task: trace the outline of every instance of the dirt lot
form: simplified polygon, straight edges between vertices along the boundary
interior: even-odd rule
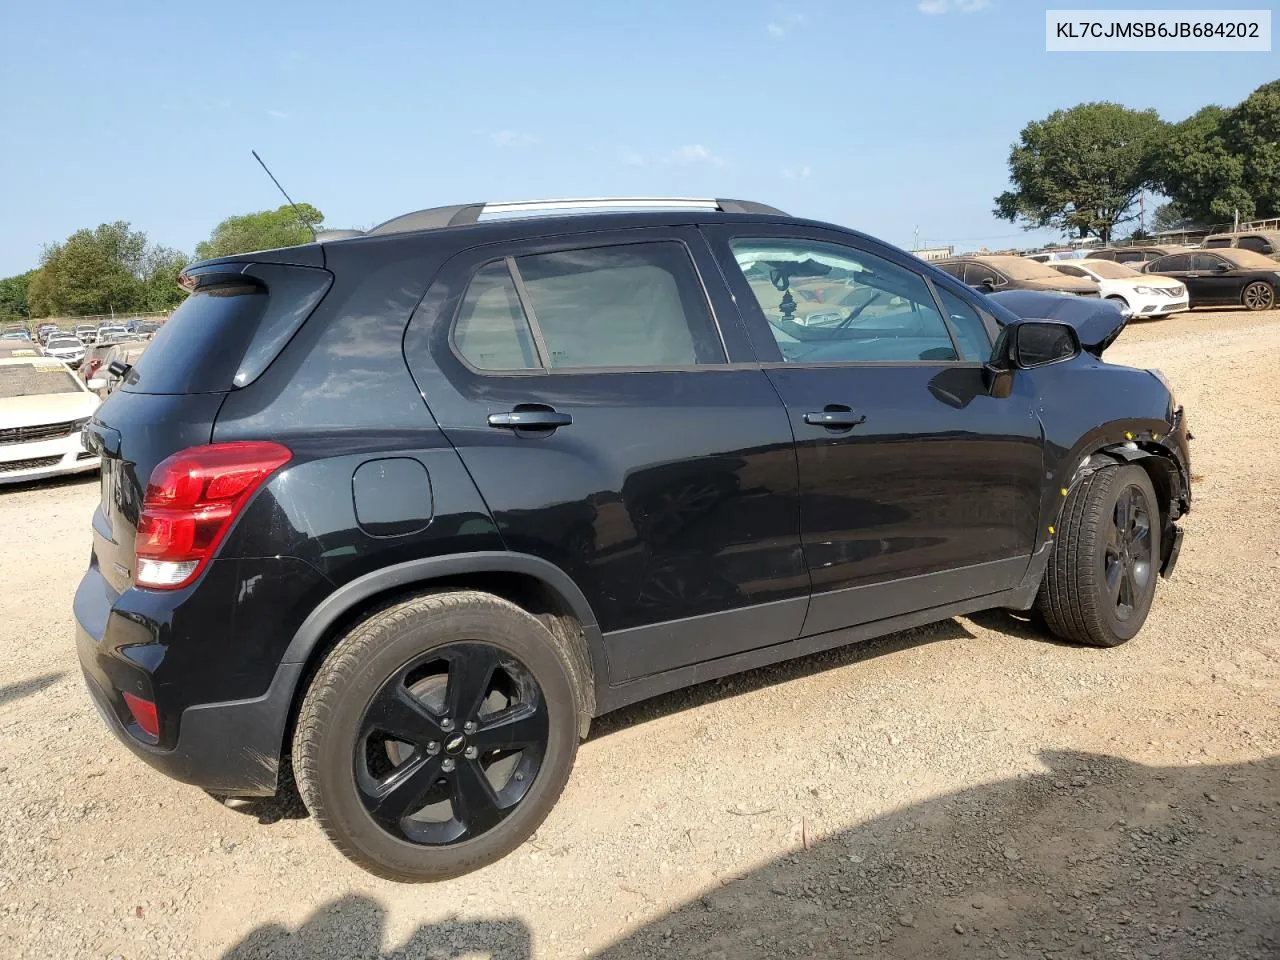
[[[429,887],[398,886],[367,877],[332,851],[313,824],[288,803],[258,802],[234,809],[152,772],[112,739],[83,692],[71,638],[69,601],[86,559],[96,481],[75,481],[1,493],[0,613],[7,655],[0,677],[0,957],[571,957],[783,957],[787,956],[1275,958],[1280,955],[1280,549],[1274,530],[1280,507],[1280,313],[1200,312],[1127,330],[1110,358],[1165,370],[1191,414],[1196,498],[1177,575],[1162,586],[1145,632],[1112,652],[1058,645],[1003,613],[960,619],[664,697],[598,722],[559,806],[533,840],[503,862],[457,881]]]

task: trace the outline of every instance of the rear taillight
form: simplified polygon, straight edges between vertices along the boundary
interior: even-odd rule
[[[122,696],[135,721],[141,729],[153,739],[158,739],[159,734],[157,710],[154,702],[143,699],[127,692],[123,692]]]
[[[158,589],[177,589],[195,580],[233,522],[263,481],[291,458],[291,452],[279,443],[254,441],[213,444],[188,448],[167,458],[154,469],[146,490],[136,535],[136,585]]]

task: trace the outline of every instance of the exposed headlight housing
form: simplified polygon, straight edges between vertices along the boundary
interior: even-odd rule
[[[1146,295],[1155,295],[1158,291],[1154,288],[1146,286],[1138,286],[1134,288],[1136,293]]]

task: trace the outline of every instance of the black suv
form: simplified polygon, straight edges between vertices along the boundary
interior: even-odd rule
[[[190,294],[85,430],[103,465],[90,564],[75,597],[79,652],[90,692],[119,738],[164,773],[223,795],[271,795],[289,762],[306,805],[342,853],[381,876],[412,880],[451,877],[505,855],[529,836],[557,800],[592,717],[664,691],[984,608],[1037,609],[1058,636],[1107,647],[1135,636],[1179,547],[1177,520],[1189,507],[1187,434],[1180,409],[1159,374],[1102,363],[1097,356],[1124,322],[1110,304],[1069,298],[1098,316],[1076,324],[1021,317],[912,256],[864,235],[744,201],[629,200],[452,206],[408,214],[361,235],[198,263],[181,275]]]

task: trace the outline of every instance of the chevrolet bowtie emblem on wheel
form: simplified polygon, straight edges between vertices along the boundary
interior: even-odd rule
[[[457,754],[461,752],[465,745],[465,738],[462,734],[457,734],[447,740],[445,744],[446,752],[450,754]]]

